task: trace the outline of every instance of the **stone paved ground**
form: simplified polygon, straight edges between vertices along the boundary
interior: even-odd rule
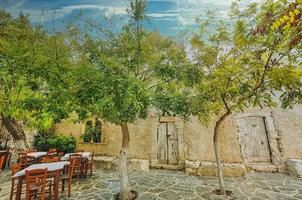
[[[279,174],[251,174],[247,177],[243,178],[225,178],[225,184],[227,189],[234,191],[230,197],[226,198],[213,194],[212,191],[218,188],[216,177],[204,177],[188,176],[181,172],[158,170],[153,170],[148,173],[144,173],[136,172],[130,173],[130,182],[133,189],[139,192],[139,200],[180,200],[184,199],[188,200],[207,199],[235,199],[242,200],[249,199],[254,200],[267,199],[290,200],[302,199],[302,179],[299,179]],[[113,195],[119,190],[118,173],[110,172],[96,171],[93,177],[74,183],[72,190],[72,198],[67,198],[63,195],[61,199],[66,200],[80,199],[81,200],[108,200],[113,199]],[[0,187],[2,188],[0,192],[0,200],[5,200],[9,199],[10,181],[10,175],[8,171],[4,171],[0,176]]]

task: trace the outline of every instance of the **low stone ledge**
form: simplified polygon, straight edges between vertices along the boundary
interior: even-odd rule
[[[302,160],[294,159],[289,159],[286,163],[287,166],[287,170],[290,175],[296,176],[301,178],[302,176]]]
[[[94,159],[94,163],[96,168],[99,169],[107,171],[116,171],[118,163],[118,161],[116,157],[100,156],[96,156]]]
[[[96,156],[94,159],[95,168],[107,171],[117,171],[118,163],[118,157],[100,156]],[[131,171],[139,171],[148,172],[150,169],[150,164],[149,160],[141,159],[129,159],[127,160],[128,170]]]
[[[128,170],[133,171],[139,171],[148,172],[150,169],[150,162],[149,160],[141,159],[129,159],[128,161],[127,159]]]
[[[187,160],[186,159],[185,166],[185,171],[187,175],[207,176],[216,176],[216,163],[212,162],[191,161]],[[222,166],[222,171],[224,176],[227,177],[238,177],[245,176],[247,172],[247,168],[242,164],[238,163],[223,163]]]

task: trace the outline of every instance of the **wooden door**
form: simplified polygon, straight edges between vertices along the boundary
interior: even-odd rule
[[[178,139],[177,128],[175,124],[176,123],[172,123],[168,122],[170,123],[161,123],[159,124],[158,133],[158,139],[157,137],[158,143],[158,160],[160,164],[178,164],[179,156],[178,143]]]
[[[269,144],[268,139],[265,122],[265,118],[263,117],[244,117],[246,118],[241,118],[239,121],[239,129],[241,142],[242,150],[244,157],[248,163],[269,163],[271,162],[271,158]]]

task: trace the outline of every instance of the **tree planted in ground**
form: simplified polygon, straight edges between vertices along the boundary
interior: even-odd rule
[[[74,37],[80,39],[85,42],[75,42],[77,48],[80,53],[79,57],[82,61],[82,66],[78,68],[78,86],[75,91],[76,101],[79,106],[77,111],[84,119],[88,116],[97,116],[105,121],[116,124],[121,127],[122,135],[122,145],[119,158],[119,171],[121,184],[119,198],[125,200],[131,199],[135,196],[131,191],[128,179],[127,164],[127,156],[130,143],[130,138],[128,126],[136,120],[146,118],[148,114],[149,109],[152,105],[152,98],[156,85],[165,83],[164,79],[157,79],[157,74],[167,66],[174,65],[175,61],[181,57],[185,56],[182,46],[176,44],[172,39],[163,37],[157,32],[150,32],[143,28],[143,24],[146,19],[146,0],[131,0],[128,8],[129,20],[118,33],[114,33],[114,30],[106,29],[84,18],[85,21],[100,34],[96,36],[88,34]]]
[[[200,120],[206,123],[214,116],[218,116],[215,125],[213,139],[217,168],[217,172],[221,194],[226,194],[223,179],[220,154],[220,138],[222,126],[225,121],[232,113],[241,112],[250,107],[272,107],[278,104],[278,97],[276,93],[280,94],[280,101],[283,108],[291,107],[302,100],[301,65],[301,43],[293,43],[292,40],[300,34],[299,26],[288,29],[273,30],[269,27],[274,23],[273,19],[268,20],[268,15],[273,15],[281,8],[288,4],[284,1],[266,1],[261,4],[253,3],[243,7],[235,2],[232,6],[232,18],[228,23],[216,20],[210,11],[208,20],[197,19],[200,24],[200,30],[192,35],[190,41],[191,49],[190,54],[190,64],[179,70],[180,76],[176,77],[177,86],[170,85],[162,88],[158,96],[159,101],[164,98],[171,105],[166,112],[187,116],[192,115],[198,116]]]
[[[21,13],[15,20],[7,11],[1,10],[0,13],[0,116],[2,121],[1,128],[5,127],[12,136],[14,141],[23,140],[27,146],[25,135],[24,128],[30,128],[47,129],[51,127],[53,123],[57,122],[61,119],[67,117],[69,112],[64,106],[66,103],[67,94],[63,95],[66,88],[69,77],[67,72],[70,65],[69,60],[69,49],[65,47],[63,37],[54,37],[48,34],[39,27],[33,27],[29,21],[28,17]],[[55,52],[60,55],[60,58],[54,56]],[[58,40],[56,45],[54,45],[54,40]]]

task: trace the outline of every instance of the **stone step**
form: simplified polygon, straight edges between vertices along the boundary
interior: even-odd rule
[[[273,173],[278,172],[278,166],[274,165],[273,165],[270,163],[251,163],[247,164],[247,166],[248,167],[252,170],[258,172]]]
[[[119,162],[117,157],[101,156],[95,156],[94,161],[95,168],[107,171],[117,171],[118,163]],[[148,172],[150,169],[150,164],[149,160],[143,159],[127,159],[127,164],[129,172],[130,171],[139,171]]]
[[[154,164],[150,166],[152,170],[153,169],[161,169],[174,170],[178,171],[183,170],[185,169],[180,167],[181,166],[176,165],[160,164]]]
[[[287,168],[287,170],[290,175],[292,175],[302,178],[302,160],[296,159],[290,159],[286,162]]]

